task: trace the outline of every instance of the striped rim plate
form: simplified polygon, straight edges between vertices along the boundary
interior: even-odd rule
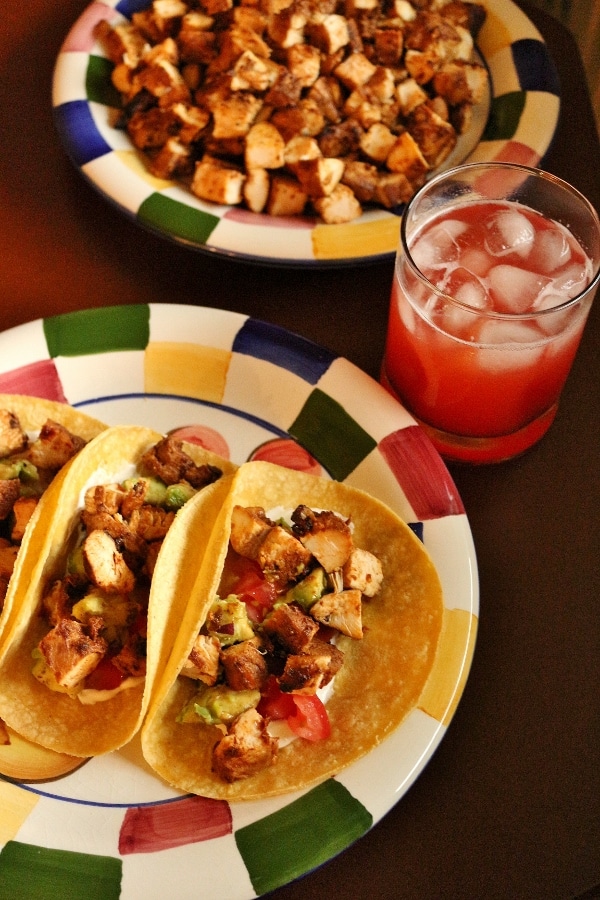
[[[110,80],[111,65],[92,34],[99,20],[120,21],[147,5],[148,0],[99,0],[88,6],[67,35],[56,62],[53,84],[53,106],[56,125],[68,155],[86,179],[123,212],[151,231],[204,252],[263,264],[297,266],[354,265],[393,257],[398,239],[399,217],[388,211],[372,209],[350,224],[324,225],[312,218],[277,218],[251,213],[238,207],[219,206],[198,200],[185,185],[152,177],[126,134],[109,126],[109,110],[120,102]],[[445,167],[468,161],[506,161],[537,166],[551,143],[558,118],[560,101],[558,77],[543,40],[534,25],[511,0],[482,0],[489,14],[478,38],[478,51],[490,74],[490,95],[476,111],[470,131],[462,137]]]
[[[391,736],[364,758],[313,789],[259,802],[231,803],[181,795],[169,789],[144,764],[137,740],[122,750],[83,762],[26,744],[13,734],[11,746],[0,746],[0,882],[13,899],[47,896],[85,896],[92,900],[174,897],[185,900],[199,896],[195,872],[219,873],[201,885],[205,900],[246,900],[290,882],[338,854],[372,827],[402,797],[424,768],[446,732],[465,685],[473,653],[478,619],[478,579],[474,547],[463,505],[447,469],[415,421],[378,384],[345,359],[283,329],[234,312],[175,305],[136,305],[85,310],[29,323],[0,334],[0,392],[28,394],[69,403],[110,424],[141,424],[163,432],[179,427],[193,427],[205,445],[238,463],[257,457],[324,474],[372,493],[393,508],[424,542],[439,572],[445,596],[442,634],[434,668],[415,707]]]

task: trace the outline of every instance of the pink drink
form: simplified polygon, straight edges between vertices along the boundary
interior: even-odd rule
[[[460,198],[422,221],[406,241],[412,261],[401,251],[397,259],[382,380],[426,428],[441,453],[454,459],[476,462],[498,461],[521,453],[542,436],[554,419],[560,394],[574,358],[594,292],[590,291],[584,303],[577,300],[594,279],[594,264],[573,235],[565,226],[519,203],[506,200],[471,199],[462,203]]]

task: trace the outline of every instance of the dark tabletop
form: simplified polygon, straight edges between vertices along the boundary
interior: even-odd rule
[[[479,563],[481,603],[478,639],[470,678],[453,721],[436,754],[408,793],[364,838],[316,872],[272,894],[279,900],[335,897],[428,899],[433,898],[533,898],[563,900],[583,894],[600,882],[600,449],[600,304],[596,301],[554,425],[541,443],[524,457],[496,467],[451,469],[470,520]],[[86,0],[29,0],[27,4],[4,3],[0,40],[0,331],[33,319],[87,307],[144,302],[207,305],[243,312],[281,325],[323,344],[377,378],[385,334],[392,262],[338,270],[290,270],[247,265],[193,252],[143,231],[102,199],[76,172],[64,154],[52,123],[50,89],[53,65],[64,36],[87,4]],[[580,58],[571,34],[549,16],[522,4],[545,38],[561,78],[562,104],[559,126],[543,167],[570,181],[600,208],[600,149]]]

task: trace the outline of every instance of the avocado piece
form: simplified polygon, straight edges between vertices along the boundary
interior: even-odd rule
[[[85,576],[86,574],[83,558],[82,545],[80,544],[70,553],[67,560],[66,571],[67,575],[74,575]]]
[[[203,722],[210,725],[227,725],[243,712],[258,705],[261,696],[259,690],[248,690],[236,691],[224,685],[209,686],[195,694],[182,710],[176,721],[183,724]]]
[[[196,491],[188,482],[182,482],[173,485],[169,485],[166,489],[165,506],[169,509],[179,509],[190,499],[195,495]]]
[[[206,622],[207,632],[211,635],[216,636],[222,646],[228,646],[254,637],[254,632],[247,614],[246,604],[232,594],[223,600],[217,597],[210,608]]]
[[[84,624],[88,621],[91,616],[99,616],[103,618],[102,636],[110,643],[117,641],[121,642],[124,638],[124,631],[130,622],[132,613],[132,604],[128,599],[119,595],[112,595],[104,594],[98,590],[93,590],[73,605],[72,616]]]
[[[323,596],[328,587],[328,582],[325,570],[321,567],[316,567],[303,579],[287,591],[285,598],[287,603],[296,602],[307,611],[314,603]]]
[[[22,483],[30,483],[39,480],[39,474],[36,466],[27,460],[23,459],[16,459],[11,461],[7,460],[0,461],[0,480],[9,480],[18,478]]]
[[[164,506],[167,495],[167,485],[160,479],[153,476],[138,476],[126,480],[123,484],[124,490],[131,490],[136,484],[143,483],[145,487],[144,502],[156,506]]]

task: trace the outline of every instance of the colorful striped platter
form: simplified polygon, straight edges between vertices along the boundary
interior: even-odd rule
[[[251,213],[240,208],[221,206],[199,201],[184,184],[153,178],[125,133],[109,126],[109,108],[120,103],[110,80],[111,66],[93,35],[98,20],[121,21],[149,4],[147,0],[96,0],[83,13],[69,33],[58,56],[53,82],[53,105],[57,129],[73,163],[96,189],[141,225],[161,235],[203,251],[263,264],[317,266],[358,264],[392,257],[396,249],[399,229],[399,216],[383,210],[370,210],[350,224],[324,225],[311,218],[284,219]],[[482,0],[489,14],[479,36],[478,50],[490,73],[490,95],[477,110],[468,133],[462,137],[444,167],[467,161],[507,161],[538,166],[549,146],[557,123],[560,103],[558,77],[543,40],[534,25],[511,0]]]
[[[440,646],[433,669],[417,705],[388,739],[359,761],[311,790],[264,801],[236,804],[176,794],[151,773],[143,761],[137,740],[118,752],[84,762],[43,750],[12,735],[11,745],[0,747],[0,883],[13,900],[46,896],[85,896],[92,900],[176,897],[180,900],[197,897],[197,874],[206,870],[220,875],[202,883],[202,897],[217,900],[247,900],[291,881],[336,855],[370,829],[403,795],[419,775],[444,736],[464,688],[473,654],[478,617],[478,583],[476,557],[464,508],[448,471],[419,427],[379,385],[345,359],[271,324],[226,311],[173,305],[140,305],[91,309],[29,323],[0,334],[0,393],[23,393],[71,403],[110,424],[144,424],[161,431],[189,427],[196,439],[237,463],[257,457],[335,478],[379,496],[401,515],[424,542],[438,568],[444,591],[444,617]],[[276,831],[277,842],[266,839]]]

